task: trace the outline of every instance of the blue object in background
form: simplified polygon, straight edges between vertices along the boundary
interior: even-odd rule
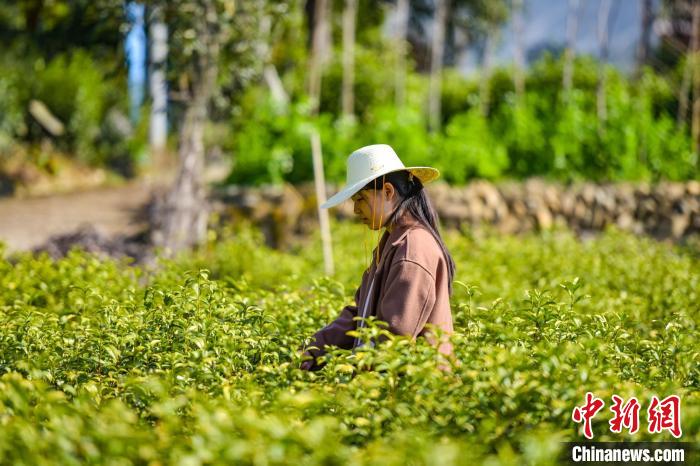
[[[137,124],[140,118],[140,109],[144,99],[144,93],[146,81],[146,49],[147,43],[144,22],[144,17],[145,9],[144,5],[136,2],[129,2],[126,6],[126,11],[127,19],[131,26],[126,37],[125,46],[126,58],[128,69],[129,114],[133,125]]]

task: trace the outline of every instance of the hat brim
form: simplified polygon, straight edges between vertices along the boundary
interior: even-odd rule
[[[410,172],[421,181],[424,186],[441,176],[439,170],[431,167],[405,167],[378,174],[374,174],[351,185],[345,186],[338,192],[321,205],[320,207],[326,209],[336,206],[348,199],[361,190],[366,184],[375,179],[389,173],[406,170]]]

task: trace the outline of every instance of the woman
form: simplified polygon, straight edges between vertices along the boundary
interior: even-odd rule
[[[436,179],[440,173],[432,167],[405,167],[391,147],[383,144],[365,146],[352,153],[347,160],[347,182],[345,187],[320,207],[329,208],[351,198],[354,203],[354,212],[372,230],[386,229],[377,248],[373,251],[371,266],[364,272],[361,284],[355,294],[355,305],[346,306],[337,319],[316,333],[313,341],[307,348],[301,369],[314,370],[321,368],[315,359],[325,353],[325,346],[332,345],[347,349],[355,349],[361,342],[345,333],[365,325],[364,321],[353,318],[374,316],[388,324],[388,330],[395,334],[413,337],[426,336],[443,354],[451,355],[452,349],[449,341],[436,342],[425,326],[429,324],[439,327],[448,335],[453,329],[449,299],[455,270],[454,262],[438,231],[438,218],[422,186]]]

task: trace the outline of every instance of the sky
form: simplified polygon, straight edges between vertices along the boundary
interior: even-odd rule
[[[525,0],[524,22],[525,50],[548,44],[564,46],[566,40],[566,28],[568,0]],[[631,70],[634,66],[637,43],[640,36],[641,14],[641,0],[613,0],[611,11],[611,25],[609,39],[609,61],[626,70]],[[602,0],[580,0],[576,46],[577,53],[583,53],[597,56],[599,52],[597,33],[597,25],[598,11]],[[497,62],[507,62],[513,59],[513,28],[511,22],[504,27],[503,38],[495,58]]]
[[[547,46],[564,47],[566,40],[566,29],[568,0],[524,0],[523,26],[525,54]],[[609,37],[609,61],[625,71],[630,71],[634,69],[637,43],[640,35],[641,15],[641,0],[612,0],[611,17],[611,25]],[[577,53],[598,56],[599,50],[597,35],[597,23],[598,11],[602,0],[580,0],[580,9],[576,45]],[[512,21],[502,27],[499,42],[493,58],[495,65],[512,63],[514,46]],[[477,70],[478,64],[476,51],[472,48],[457,59],[457,65],[466,75]],[[660,0],[654,0],[654,11],[658,10]],[[393,24],[393,17],[388,17],[387,24]],[[426,24],[426,31],[430,32],[432,25]],[[652,27],[652,45],[656,39]]]

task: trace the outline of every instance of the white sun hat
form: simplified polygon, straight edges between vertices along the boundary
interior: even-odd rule
[[[368,183],[376,178],[389,173],[404,170],[411,172],[424,185],[438,178],[440,171],[431,167],[405,167],[391,146],[384,144],[376,144],[363,147],[350,154],[346,163],[346,185],[338,192],[321,205],[321,208],[328,208],[338,205],[352,196],[359,191]]]

